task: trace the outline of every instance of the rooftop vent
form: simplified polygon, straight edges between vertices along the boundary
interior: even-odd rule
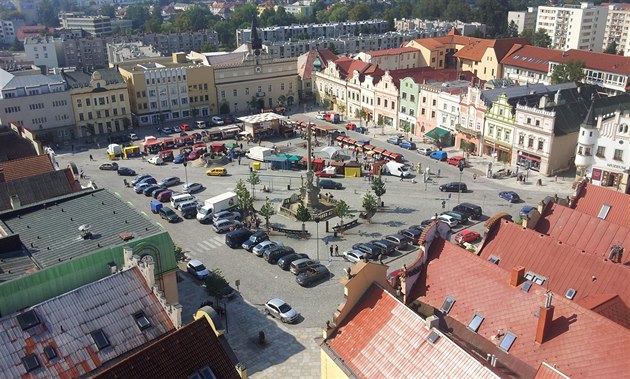
[[[40,324],[40,321],[37,315],[34,310],[30,310],[20,314],[16,317],[19,324],[22,330],[26,330],[30,328],[39,324]]]
[[[436,341],[440,338],[440,335],[435,331],[431,331],[427,338],[427,342],[428,342],[432,345],[434,345]]]
[[[80,232],[81,238],[85,240],[91,239],[92,237],[93,236],[91,231],[90,230],[91,226],[88,224],[84,224],[80,226],[79,225],[78,229]]]

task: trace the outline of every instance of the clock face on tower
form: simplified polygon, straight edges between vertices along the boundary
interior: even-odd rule
[[[256,66],[255,71],[258,73],[262,72],[262,67],[258,66]]]

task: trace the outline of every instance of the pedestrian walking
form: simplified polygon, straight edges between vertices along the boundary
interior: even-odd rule
[[[338,256],[339,254],[339,249],[338,245],[335,245],[335,256]]]
[[[437,173],[437,177],[439,178],[441,174],[441,169],[438,169]]]
[[[89,157],[90,161],[94,161],[93,157],[90,153]]]
[[[334,248],[333,245],[330,245],[329,252],[330,252],[330,256],[334,256],[333,255]]]
[[[241,158],[239,155],[238,160],[239,167],[241,164]]]
[[[473,180],[476,181],[477,176],[475,172],[473,175]]]
[[[83,169],[81,169],[80,172],[80,178],[83,179],[85,177]]]
[[[403,173],[401,173],[400,176],[400,181],[403,181],[404,179]]]

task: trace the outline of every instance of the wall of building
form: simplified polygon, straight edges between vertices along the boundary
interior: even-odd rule
[[[339,367],[338,362],[334,360],[322,349],[320,349],[320,360],[321,364],[320,368],[321,374],[321,379],[349,379],[349,376],[345,374],[343,370]]]

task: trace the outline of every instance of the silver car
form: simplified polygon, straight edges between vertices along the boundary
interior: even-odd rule
[[[230,231],[231,229],[235,229],[241,226],[241,222],[234,220],[221,220],[213,224],[213,228],[215,232],[220,233],[224,233]]]
[[[181,182],[180,178],[176,177],[168,177],[158,182],[158,184],[159,186],[168,187],[174,186],[180,184]]]
[[[215,223],[219,221],[226,220],[235,220],[239,221],[242,215],[238,212],[224,211],[222,211],[215,214],[214,214],[213,218],[213,222]]]
[[[343,257],[348,261],[354,263],[362,261],[366,260],[365,259],[366,253],[363,252],[359,250],[353,249],[354,250],[349,250],[342,253]]]
[[[299,314],[288,304],[284,301],[275,297],[274,299],[271,299],[265,303],[265,311],[267,314],[279,319],[284,323],[292,323],[298,320]]]
[[[282,243],[275,241],[268,240],[262,242],[255,246],[252,250],[253,253],[258,256],[261,257],[263,256],[265,251],[274,247],[278,246],[282,246]]]

